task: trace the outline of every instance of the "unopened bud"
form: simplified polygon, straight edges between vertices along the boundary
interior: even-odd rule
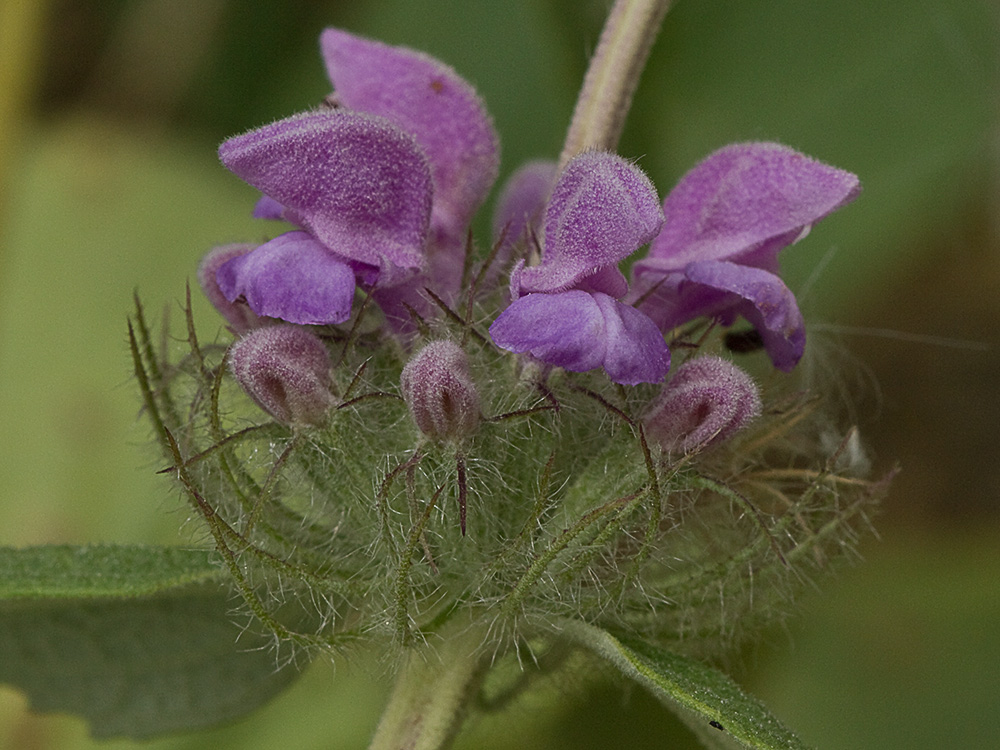
[[[475,432],[481,419],[479,394],[471,377],[467,355],[458,345],[450,341],[444,340],[428,344],[417,353],[404,368],[401,375],[401,391],[417,426],[424,434],[436,440],[459,441]]]
[[[232,346],[229,358],[230,367],[236,379],[251,398],[262,408],[282,423],[321,425],[333,402],[330,373],[331,365],[327,349],[317,337],[300,327],[291,325],[274,325],[253,330]]]
[[[687,453],[693,452],[728,439],[761,413],[761,404],[758,386],[748,374],[727,360],[713,356],[703,356],[684,363],[670,379],[650,408],[644,420],[646,434],[666,450]]]

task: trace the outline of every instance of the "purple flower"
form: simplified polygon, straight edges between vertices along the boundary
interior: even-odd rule
[[[224,166],[265,194],[253,212],[259,218],[283,219],[300,227],[222,265],[216,275],[219,289],[230,303],[243,299],[254,313],[300,324],[340,323],[349,317],[356,282],[375,290],[376,301],[391,309],[425,286],[437,287],[444,296],[458,288],[467,225],[495,179],[498,147],[492,123],[474,90],[450,68],[425,55],[328,29],[321,36],[322,53],[336,90],[334,107],[303,113],[225,141],[218,151]]]
[[[803,237],[815,222],[854,199],[861,190],[857,176],[825,165],[782,145],[771,143],[733,144],[716,151],[687,174],[664,201],[665,228],[651,245],[648,257],[634,264],[632,299],[665,332],[697,317],[712,316],[728,326],[740,315],[756,327],[776,368],[790,371],[802,356],[805,340],[804,324],[793,294],[778,276],[777,252]]]
[[[218,246],[204,256],[199,266],[197,276],[204,294],[226,320],[231,331],[237,334],[243,334],[261,325],[261,318],[242,300],[231,301],[222,293],[217,280],[217,273],[221,266],[231,260],[242,256],[253,250],[255,245],[238,243],[228,245]]]
[[[603,367],[614,382],[629,384],[660,381],[669,369],[669,351],[659,329],[642,313],[618,300],[628,292],[628,284],[616,264],[656,236],[663,222],[656,190],[644,173],[624,159],[611,153],[589,152],[575,157],[559,176],[546,206],[542,223],[542,256],[540,265],[525,267],[522,261],[511,272],[511,305],[491,324],[490,333],[497,346],[514,352],[527,353],[546,363],[577,372]],[[512,224],[523,226],[530,219],[531,209],[527,205],[510,213]],[[540,196],[529,181],[526,192]],[[523,196],[515,196],[510,202],[517,206]]]

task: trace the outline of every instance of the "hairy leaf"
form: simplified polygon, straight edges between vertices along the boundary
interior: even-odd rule
[[[566,634],[615,666],[626,676],[645,686],[673,710],[707,747],[720,750],[737,747],[758,750],[805,750],[806,746],[770,714],[760,702],[747,694],[728,676],[702,663],[649,644],[632,636],[614,635],[602,629],[579,622],[572,622],[565,625]]]
[[[74,713],[86,719],[95,738],[122,736],[144,738],[169,732],[201,728],[239,717],[255,709],[290,683],[299,673],[292,667],[279,668],[268,639],[235,625],[224,575],[207,551],[135,546],[41,547],[22,549],[0,548],[0,679],[26,692],[34,710]]]

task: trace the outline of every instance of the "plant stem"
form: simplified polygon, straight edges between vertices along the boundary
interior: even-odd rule
[[[443,633],[443,642],[410,651],[397,675],[395,686],[370,746],[370,750],[444,750],[450,746],[460,727],[470,702],[477,692],[486,669],[486,659],[482,651],[483,633],[477,626],[467,626],[459,633]]]
[[[638,80],[671,0],[616,0],[603,29],[599,43],[588,69],[559,162],[560,171],[573,156],[590,149],[614,150],[617,146]]]

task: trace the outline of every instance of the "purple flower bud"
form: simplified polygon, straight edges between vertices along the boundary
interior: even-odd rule
[[[674,452],[691,453],[728,439],[761,413],[761,403],[757,385],[747,373],[727,360],[713,356],[704,356],[685,362],[673,375],[652,405],[643,421],[647,435],[665,449]]]
[[[330,359],[326,348],[318,338],[303,328],[290,325],[275,325],[254,330],[235,343],[230,351],[229,364],[236,379],[251,398],[262,408],[282,423],[321,425],[334,401],[330,389]]]
[[[475,432],[481,419],[479,395],[471,376],[467,355],[458,345],[451,341],[443,340],[428,344],[417,353],[404,368],[401,375],[401,391],[417,426],[424,434],[433,439],[459,441]]]

